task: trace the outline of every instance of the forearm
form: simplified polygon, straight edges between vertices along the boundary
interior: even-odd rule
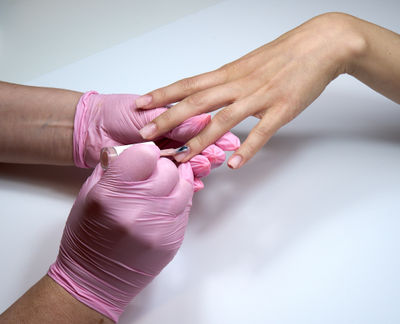
[[[353,28],[358,34],[362,43],[362,51],[352,58],[347,67],[347,73],[355,77],[370,87],[396,102],[400,104],[400,35],[384,28],[363,20],[354,17],[348,16],[351,17]]]
[[[74,298],[48,276],[46,275],[3,313],[0,316],[0,324],[28,323],[33,324],[44,324],[49,323],[68,324],[72,323],[76,324],[105,323],[114,323],[110,319],[83,304]]]
[[[74,91],[50,88],[33,87],[0,82],[0,162],[42,164],[73,165],[73,148],[72,143],[74,120],[76,106],[82,94]]]

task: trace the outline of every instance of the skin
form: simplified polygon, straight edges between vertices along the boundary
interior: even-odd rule
[[[82,93],[68,90],[18,85],[0,81],[0,162],[36,164],[69,165],[74,165],[72,141],[75,110]]]
[[[0,316],[0,324],[19,324],[23,323],[36,324],[53,323],[64,324],[68,324],[72,323],[77,324],[106,324],[114,322],[97,312],[88,307],[74,298],[66,291],[48,276],[46,275],[3,313]]]
[[[0,162],[36,164],[73,165],[73,155],[72,140],[75,110],[82,93],[67,90],[25,86],[8,83],[0,82]],[[111,320],[77,300],[49,277],[45,276],[32,287],[0,316],[0,322],[9,324],[18,323],[61,323],[114,323]]]
[[[254,116],[260,119],[241,146],[229,159],[228,165],[233,168],[239,168],[252,158],[282,126],[291,121],[316,99],[330,82],[340,75],[346,73],[353,76],[373,89],[400,104],[400,35],[371,23],[343,13],[328,13],[315,17],[271,42],[253,51],[241,58],[214,71],[181,80],[170,85],[150,92],[136,101],[137,106],[146,109],[181,101],[140,130],[145,139],[150,140],[171,129],[191,116],[216,110],[222,107],[205,129],[186,143],[190,149],[188,153],[176,157],[177,161],[185,162],[247,117]]]
[[[179,81],[169,86],[150,92],[144,99],[151,99],[150,103],[137,102],[137,106],[148,109],[182,101],[154,120],[156,132],[143,138],[152,139],[173,128],[191,116],[223,107],[203,131],[188,142],[189,153],[175,158],[180,161],[186,161],[200,152],[245,118],[252,115],[260,118],[260,122],[251,132],[246,140],[229,161],[231,167],[238,168],[247,162],[269,139],[278,129],[293,119],[320,95],[328,84],[341,74],[347,73],[396,102],[400,102],[400,35],[355,17],[339,13],[329,13],[314,18],[300,26],[241,58],[214,71]],[[76,105],[82,93],[66,90],[23,86],[0,82],[0,162],[73,165],[72,146],[73,124]],[[46,275],[0,316],[0,323],[112,323],[112,321],[76,300]]]

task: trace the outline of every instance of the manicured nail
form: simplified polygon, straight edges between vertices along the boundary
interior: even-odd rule
[[[176,149],[170,148],[172,149],[166,149],[160,150],[160,156],[173,156],[179,153],[185,152],[189,149],[188,148],[187,146],[183,146],[181,147]]]
[[[156,124],[151,122],[151,123],[148,124],[141,129],[139,131],[140,135],[145,139],[149,139],[156,133],[157,129],[157,128]]]
[[[233,169],[234,169],[238,168],[242,160],[242,157],[239,155],[233,155],[235,156],[231,157],[228,163],[228,166],[232,168]]]
[[[174,157],[177,162],[181,162],[188,154],[190,152],[190,148],[189,147],[184,145],[178,149],[177,148],[177,153]]]
[[[179,147],[181,148],[176,149],[176,154],[184,152],[187,152],[189,149],[189,147],[185,145],[183,146]]]
[[[145,96],[140,96],[140,97],[136,99],[136,107],[139,108],[143,107],[151,103],[152,99],[152,96],[150,95],[143,95]]]

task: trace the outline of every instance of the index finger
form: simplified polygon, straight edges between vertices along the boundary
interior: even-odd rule
[[[160,88],[150,92],[136,99],[136,108],[148,109],[165,106],[165,105],[179,101],[196,92],[224,83],[227,79],[226,74],[224,69],[217,69],[217,70],[205,73],[195,76],[183,79],[173,83],[165,87]]]

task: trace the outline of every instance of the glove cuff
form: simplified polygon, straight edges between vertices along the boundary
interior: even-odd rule
[[[99,94],[95,91],[89,91],[82,95],[77,105],[75,115],[74,121],[73,142],[73,154],[74,162],[77,167],[84,168],[89,168],[84,159],[85,147],[85,142],[87,134],[88,124],[88,111],[90,107],[89,102],[89,98],[93,95]]]
[[[108,293],[112,296],[115,291],[105,282],[89,273],[85,268],[73,263],[66,263],[57,258],[56,262],[51,265],[47,274],[50,277],[76,299],[96,311],[106,316],[115,322],[118,322],[119,318],[123,311],[126,305],[114,304],[111,302],[112,298],[110,300],[106,300],[102,297]],[[120,299],[125,300],[125,298]]]

